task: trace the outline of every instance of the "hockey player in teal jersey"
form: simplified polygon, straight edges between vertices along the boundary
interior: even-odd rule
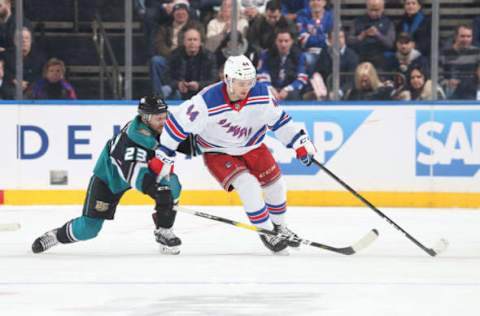
[[[174,204],[178,202],[181,188],[178,178],[174,173],[157,183],[157,175],[149,169],[148,163],[155,155],[155,149],[159,146],[158,137],[161,133],[167,117],[168,107],[163,99],[155,97],[145,97],[140,100],[138,108],[138,115],[123,128],[120,133],[108,141],[96,163],[88,188],[83,208],[82,216],[72,219],[60,227],[47,232],[35,240],[32,246],[33,253],[40,253],[60,243],[66,244],[95,238],[101,229],[104,221],[113,219],[118,204],[123,194],[132,187],[149,196],[155,201],[155,212],[153,216],[156,228],[154,233],[162,253],[173,254],[178,254],[181,241],[174,233],[172,228],[177,214],[173,209]]]

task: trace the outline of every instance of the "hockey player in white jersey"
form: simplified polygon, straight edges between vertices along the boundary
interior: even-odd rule
[[[290,116],[278,106],[270,93],[267,85],[256,81],[256,69],[247,57],[241,55],[227,58],[224,69],[224,80],[205,88],[189,100],[182,103],[175,111],[170,113],[165,126],[165,131],[160,138],[161,147],[156,151],[156,158],[151,161],[150,168],[162,177],[168,175],[172,167],[177,146],[191,133],[196,134],[197,145],[203,154],[204,162],[211,173],[226,191],[237,190],[250,222],[260,228],[273,229],[284,234],[295,235],[286,225],[285,214],[287,210],[286,199],[286,187],[277,163],[263,141],[267,130],[273,131],[275,135],[286,147],[294,149],[297,157],[303,163],[309,166],[316,150],[306,133],[292,124]],[[298,247],[299,243],[273,236],[260,235],[261,239],[267,248],[274,252],[280,252],[289,246]]]

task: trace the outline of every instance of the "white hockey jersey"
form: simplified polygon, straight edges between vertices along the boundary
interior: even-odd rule
[[[205,88],[192,98],[184,102],[174,111],[170,112],[160,139],[161,145],[173,151],[177,148],[179,143],[185,139],[189,133],[197,134],[197,143],[203,152],[217,152],[232,155],[242,155],[260,146],[269,128],[275,132],[275,136],[287,147],[291,147],[293,142],[300,131],[291,124],[291,117],[276,104],[265,84],[257,82],[250,92],[247,98],[239,102],[231,103],[226,92],[226,86],[224,82],[219,82]]]

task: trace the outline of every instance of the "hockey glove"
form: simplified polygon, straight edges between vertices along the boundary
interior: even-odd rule
[[[149,168],[157,175],[157,182],[166,177],[173,172],[173,167],[175,159],[175,152],[170,150],[165,147],[160,145],[160,146],[155,152],[155,157],[151,159],[148,163]]]
[[[306,166],[308,166],[312,163],[312,159],[313,157],[316,153],[317,152],[315,147],[307,135],[302,131],[301,134],[292,146],[293,148],[296,152],[296,156],[300,161],[300,162]]]

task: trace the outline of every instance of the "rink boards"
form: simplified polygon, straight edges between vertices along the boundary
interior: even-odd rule
[[[331,103],[327,105],[295,104],[291,103],[284,109],[311,135],[318,150],[318,159],[339,177],[379,206],[468,207],[480,207],[480,107],[474,103],[430,103],[407,104],[397,103]],[[66,104],[61,102],[10,104],[0,104],[0,143],[4,147],[0,168],[0,204],[78,204],[83,202],[84,194],[94,163],[106,141],[136,114],[136,105],[132,102],[106,102],[79,101]],[[335,181],[315,167],[305,168],[295,160],[293,151],[286,148],[269,133],[265,141],[279,162],[289,189],[288,197],[290,205],[361,205]],[[239,203],[237,195],[224,193],[203,165],[202,158],[186,159],[179,154],[175,169],[183,184],[182,204],[230,205]],[[152,203],[149,198],[130,191],[124,198],[123,203],[128,204]]]

